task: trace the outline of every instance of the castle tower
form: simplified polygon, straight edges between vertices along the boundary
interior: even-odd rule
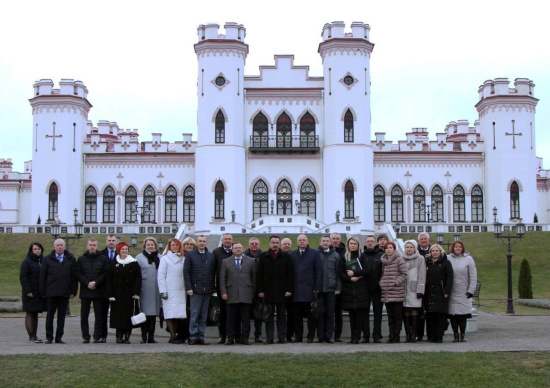
[[[42,222],[53,222],[57,213],[62,222],[69,224],[74,222],[73,209],[78,209],[80,221],[83,216],[83,168],[82,145],[85,138],[89,111],[92,106],[87,99],[88,90],[82,82],[69,79],[62,79],[59,84],[59,89],[55,89],[51,79],[43,79],[34,83],[34,97],[29,100],[32,108],[33,116],[32,206],[31,215],[33,223],[40,215]]]
[[[198,30],[198,43],[194,45],[198,60],[198,137],[195,164],[195,189],[200,195],[196,197],[196,209],[195,230],[198,232],[211,230],[210,222],[231,222],[231,211],[235,211],[235,222],[245,222],[245,183],[244,112],[244,97],[243,88],[245,59],[248,53],[248,45],[244,44],[245,28],[241,25],[234,23],[225,23],[225,35],[219,33],[219,24],[199,25]]]
[[[323,189],[324,202],[323,206],[325,222],[329,223],[335,220],[335,212],[340,210],[340,220],[360,220],[362,230],[374,230],[373,211],[373,151],[370,145],[371,120],[370,105],[370,58],[374,45],[369,41],[370,25],[355,21],[351,25],[351,33],[344,33],[345,25],[342,21],[324,25],[322,33],[323,42],[319,46],[318,52],[322,56],[324,72],[324,107],[325,111],[323,161],[324,178]]]
[[[497,206],[499,222],[505,223],[521,218],[525,222],[532,222],[534,214],[537,210],[537,185],[536,181],[537,169],[537,161],[535,151],[535,110],[538,100],[534,96],[534,83],[526,78],[516,78],[513,89],[509,87],[509,82],[507,78],[497,78],[493,80],[485,81],[478,90],[480,100],[475,106],[479,114],[480,130],[485,143],[485,208],[486,222],[493,223],[492,209]],[[515,196],[519,195],[519,202]]]

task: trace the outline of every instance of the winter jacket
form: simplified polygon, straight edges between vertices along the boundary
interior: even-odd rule
[[[110,303],[110,327],[122,330],[129,330],[132,328],[131,317],[136,314],[140,303],[133,298],[134,295],[141,295],[142,276],[140,267],[136,260],[126,264],[121,264],[115,258],[110,264],[110,269],[108,274],[107,289],[107,295],[116,299]],[[128,256],[127,259],[132,257]]]
[[[307,247],[303,251],[301,256],[299,248],[290,253],[291,258],[294,269],[294,284],[293,302],[311,302],[315,299],[314,290],[320,291],[322,288],[322,283],[323,269],[320,255],[318,251]]]
[[[341,259],[340,255],[336,252],[331,245],[328,252],[326,252],[321,248],[319,248],[319,251],[322,263],[322,287],[321,292],[327,293],[328,292],[333,293],[336,291],[341,291],[342,287],[342,283],[340,277],[338,273],[339,263]]]
[[[39,289],[40,277],[41,263],[43,259],[42,256],[37,256],[31,253],[22,261],[20,269],[20,281],[22,288],[22,300],[23,310],[26,312],[41,312],[46,310],[45,301],[41,294]],[[32,297],[27,296],[28,293],[33,293]]]
[[[69,298],[71,295],[76,296],[78,289],[78,283],[76,275],[76,259],[69,251],[65,250],[63,254],[63,260],[61,264],[57,258],[54,249],[50,254],[44,257],[41,268],[40,277],[40,292],[43,297],[62,297]]]
[[[403,302],[405,299],[405,286],[407,278],[407,268],[404,260],[399,251],[394,251],[391,256],[384,254],[381,258],[383,266],[383,273],[380,282],[381,292],[382,290],[381,298],[382,302],[386,303],[391,302]]]
[[[367,264],[364,257],[362,256],[358,258],[357,254],[351,256],[351,260],[359,259],[359,262],[362,268],[354,271],[355,275],[354,276],[359,278],[357,282],[352,282],[351,277],[347,275],[346,258],[339,260],[339,275],[342,282],[342,308],[345,310],[368,309],[368,300],[366,275],[367,273],[366,268]]]
[[[214,256],[216,271],[215,283],[217,292],[220,293],[220,275],[222,263],[225,259],[233,255],[232,249],[227,250],[222,246],[216,248],[211,252]]]
[[[444,297],[445,294],[450,295],[453,287],[453,270],[452,265],[445,254],[442,254],[436,262],[430,255],[426,256],[426,290],[423,300],[424,308],[427,312],[448,314],[448,305],[449,299]]]
[[[145,251],[137,255],[135,259],[139,265],[141,270],[142,278],[140,297],[141,309],[144,314],[150,316],[155,316],[159,315],[161,304],[158,282],[158,272],[157,257],[158,253],[156,251],[150,254],[151,260],[149,260]]]
[[[205,248],[205,252],[202,254],[196,249],[187,253],[184,265],[184,280],[186,291],[193,291],[193,293],[202,294],[213,294],[215,291],[215,283],[216,265],[214,255]]]
[[[107,278],[110,265],[109,259],[100,252],[96,252],[93,254],[88,251],[86,251],[78,260],[76,264],[76,272],[77,278],[80,284],[80,299],[107,298]],[[93,281],[96,281],[95,288],[92,290],[88,288],[88,284]]]
[[[467,293],[474,294],[477,284],[477,271],[475,263],[473,259],[468,253],[457,255],[450,253],[448,258],[452,265],[453,271],[453,285],[451,295],[449,299],[449,315],[467,315],[472,313],[472,299],[467,297]]]
[[[256,277],[257,281],[256,294],[264,293],[266,302],[272,304],[286,303],[290,299],[284,296],[286,292],[294,293],[294,268],[289,254],[279,250],[275,259],[271,254],[271,250],[268,250],[260,255],[259,263]]]
[[[381,292],[380,285],[380,281],[382,277],[382,263],[381,258],[383,254],[377,246],[372,250],[368,250],[366,245],[362,254],[367,264],[365,269],[367,270],[366,276],[367,288],[368,293],[371,295],[379,294]]]
[[[417,251],[412,255],[410,256],[403,254],[407,268],[406,295],[404,307],[418,308],[422,308],[422,299],[417,299],[417,294],[425,294],[426,266],[424,257]]]
[[[165,319],[182,319],[187,318],[186,307],[186,301],[187,297],[184,282],[184,258],[170,251],[161,257],[158,273],[158,277],[159,293],[167,293],[167,299],[162,299],[163,311]]]

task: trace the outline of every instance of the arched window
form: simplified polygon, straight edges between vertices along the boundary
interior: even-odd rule
[[[385,222],[385,191],[381,185],[377,185],[374,190],[374,222]]]
[[[251,147],[263,147],[265,148],[268,147],[268,121],[265,115],[260,112],[255,117],[253,121],[253,134]]]
[[[145,188],[143,198],[143,207],[142,211],[143,211],[142,223],[155,223],[155,192],[152,186],[149,185]]]
[[[514,219],[518,219],[520,218],[520,214],[519,191],[519,187],[516,181],[513,181],[510,187],[510,218]]]
[[[282,180],[279,184],[277,188],[277,215],[292,215],[292,188],[287,180]]]
[[[344,119],[344,142],[353,142],[354,140],[354,120],[353,115],[350,109],[348,109],[345,114]]]
[[[403,211],[403,192],[402,188],[398,185],[397,185],[392,188],[391,195],[391,207],[392,205],[391,214],[391,222],[404,222]]]
[[[308,112],[304,114],[300,122],[300,147],[316,147],[315,134],[315,120],[313,116]]]
[[[133,186],[129,186],[125,193],[125,223],[137,223],[137,191]]]
[[[483,222],[484,218],[483,194],[481,187],[477,185],[473,187],[471,194],[471,204],[472,222]]]
[[[219,110],[216,116],[215,123],[215,143],[225,143],[225,117],[221,110]]]
[[[431,195],[431,202],[432,222],[444,222],[443,213],[443,192],[442,188],[438,185],[433,187]]]
[[[184,191],[184,205],[183,222],[194,223],[195,219],[195,189],[191,186],[187,186]]]
[[[268,189],[266,183],[261,179],[253,186],[253,219],[261,218],[263,216],[268,214]]]
[[[85,223],[97,223],[97,192],[93,186],[89,186],[85,192]]]
[[[52,183],[49,188],[48,203],[48,220],[51,221],[55,220],[55,215],[58,214],[58,187],[56,183]]]
[[[455,187],[453,193],[453,222],[466,222],[465,209],[465,192],[462,186],[459,185]]]
[[[112,186],[107,186],[103,193],[103,223],[115,223],[115,192]]]
[[[302,185],[300,191],[300,202],[301,210],[302,214],[305,214],[313,218],[316,218],[316,189],[314,183],[310,179],[306,179]]]
[[[276,141],[277,147],[291,147],[292,145],[291,137],[292,123],[290,118],[287,113],[284,112],[278,117],[276,125],[277,132]]]
[[[423,187],[419,185],[417,185],[414,190],[413,207],[413,211],[414,213],[413,218],[413,222],[426,222],[425,211],[426,208],[425,203],[425,191]]]
[[[348,180],[345,185],[344,192],[345,201],[345,205],[344,207],[345,211],[344,218],[355,218],[354,211],[354,190],[355,192],[354,186],[351,180]]]
[[[215,187],[215,208],[214,217],[217,219],[224,219],[224,202],[225,188],[223,183],[222,183],[220,179],[216,184]]]
[[[173,223],[177,222],[177,191],[173,186],[169,186],[165,192],[165,223]]]

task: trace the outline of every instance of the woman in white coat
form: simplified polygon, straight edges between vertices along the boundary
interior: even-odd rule
[[[186,295],[184,283],[183,268],[184,264],[183,245],[179,240],[174,238],[168,241],[167,247],[164,254],[161,258],[158,273],[158,279],[159,291],[162,299],[163,311],[167,325],[167,329],[170,333],[170,338],[169,343],[176,344],[180,344],[184,342],[176,337],[178,324],[178,320],[187,318],[186,307]]]
[[[465,333],[466,329],[467,319],[472,317],[472,297],[475,291],[477,284],[477,272],[475,263],[472,257],[466,251],[462,241],[455,241],[451,247],[451,253],[447,256],[453,267],[453,286],[449,301],[449,309],[448,313],[450,318],[454,336],[453,342],[466,342]]]

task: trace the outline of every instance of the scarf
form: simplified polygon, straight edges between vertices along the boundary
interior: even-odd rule
[[[384,265],[388,265],[400,256],[401,256],[399,252],[396,249],[391,256],[389,256],[386,254],[384,254],[381,258],[381,260]]]
[[[39,256],[34,254],[34,253],[30,253],[27,255],[27,259],[28,258],[34,262],[38,263],[40,264],[42,260],[43,256],[41,255]]]
[[[160,261],[158,255],[158,251],[156,250],[152,252],[149,252],[145,250],[143,250],[143,254],[148,260],[149,265],[150,265],[154,263],[157,270],[159,267],[159,263]]]
[[[129,255],[123,260],[119,258],[121,257],[117,256],[116,259],[117,263],[124,265],[129,264],[136,261],[132,256]]]

